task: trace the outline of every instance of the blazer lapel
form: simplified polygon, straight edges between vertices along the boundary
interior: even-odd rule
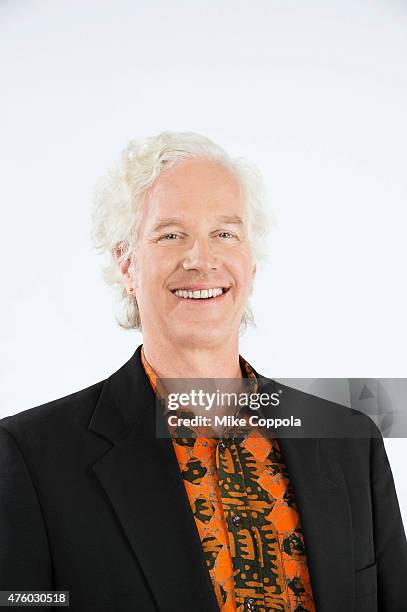
[[[352,520],[346,485],[341,469],[337,467],[337,481],[335,482],[326,476],[327,459],[321,451],[320,445],[323,441],[315,439],[280,438],[278,441],[285,461],[297,504],[303,533],[308,565],[317,612],[332,612],[353,609],[355,584]]]
[[[156,409],[156,399],[140,362],[140,345],[132,358],[105,382],[102,393],[88,428],[113,442],[113,447],[93,465],[93,470],[104,488],[149,584],[161,612],[170,612],[174,610],[205,612],[218,611],[218,605],[204,557],[202,547],[171,440],[156,436],[156,428],[165,426],[161,411]],[[156,424],[156,416],[163,420]]]
[[[352,518],[345,478],[341,467],[328,452],[330,440],[316,437],[300,437],[301,433],[296,432],[294,437],[280,437],[276,435],[294,492],[303,533],[309,571],[317,612],[333,612],[354,609],[355,576],[352,523]],[[307,415],[312,423],[322,419],[329,419],[329,406],[318,398],[283,385],[256,373],[265,382],[260,391],[276,392],[282,388],[284,400],[277,411],[271,407],[262,410],[266,416],[288,417],[299,412],[305,419]],[[333,422],[341,412],[341,407],[337,406]]]

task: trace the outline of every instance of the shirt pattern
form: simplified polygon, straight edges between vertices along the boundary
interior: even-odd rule
[[[203,549],[205,559],[221,612],[233,612],[279,610],[286,612],[315,612],[302,531],[293,491],[277,440],[271,439],[253,427],[241,438],[225,438],[206,437],[191,428],[173,428],[171,434],[174,448]],[[142,347],[141,360],[152,387],[158,396],[162,398],[162,390],[156,373],[146,359]],[[257,382],[256,375],[248,362],[238,355],[243,375]]]

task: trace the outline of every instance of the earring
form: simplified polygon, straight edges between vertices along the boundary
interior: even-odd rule
[[[131,286],[129,289],[129,292],[133,292],[134,290],[133,286],[132,288]]]

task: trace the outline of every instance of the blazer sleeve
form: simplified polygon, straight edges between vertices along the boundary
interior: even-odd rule
[[[371,439],[371,482],[375,547],[375,556],[377,565],[378,609],[382,612],[405,612],[407,608],[407,543],[393,478],[382,436],[378,428],[374,425],[376,432]]]
[[[18,447],[14,437],[4,427],[0,426],[0,590],[53,590],[52,569],[47,534],[38,497],[24,458]]]

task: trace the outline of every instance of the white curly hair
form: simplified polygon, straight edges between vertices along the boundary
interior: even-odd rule
[[[238,181],[245,197],[248,225],[248,239],[251,246],[255,261],[261,265],[267,261],[266,238],[271,225],[271,220],[265,208],[265,193],[263,181],[260,173],[256,168],[241,157],[232,157],[222,148],[205,136],[192,132],[174,132],[166,131],[143,140],[131,140],[123,151],[119,159],[98,182],[95,188],[92,217],[92,237],[95,248],[106,257],[103,269],[103,276],[107,283],[118,289],[123,308],[122,315],[117,321],[122,328],[142,330],[140,315],[136,298],[127,292],[120,269],[120,263],[131,256],[135,251],[142,219],[144,198],[164,167],[167,169],[176,163],[187,159],[199,157],[218,162],[231,171]],[[242,318],[239,331],[243,333],[249,323],[255,325],[253,315],[248,302]]]

